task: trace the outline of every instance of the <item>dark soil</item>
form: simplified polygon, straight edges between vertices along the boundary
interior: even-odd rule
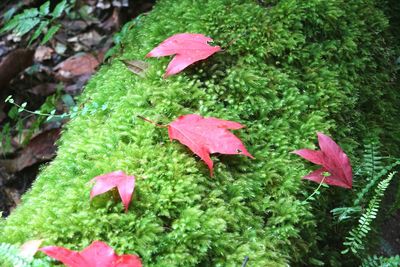
[[[382,254],[386,256],[391,256],[400,254],[400,210],[397,210],[394,214],[385,220],[382,224],[382,237],[381,244]]]
[[[391,256],[400,254],[400,186],[399,175],[397,174],[392,181],[391,187],[387,189],[384,200],[382,213],[389,215],[380,222],[381,224],[380,230],[381,230],[380,237],[381,235],[380,250],[380,254],[384,256]]]

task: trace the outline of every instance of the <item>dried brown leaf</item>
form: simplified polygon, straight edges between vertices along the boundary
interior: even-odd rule
[[[54,52],[54,50],[52,48],[44,46],[39,46],[36,50],[34,56],[34,61],[38,62],[42,62],[45,60],[51,59],[52,55]]]
[[[141,77],[143,77],[145,76],[145,72],[148,68],[149,66],[149,64],[143,61],[139,60],[123,60],[123,62],[127,67],[130,71]]]
[[[77,76],[88,74],[92,74],[100,63],[92,54],[86,53],[81,54],[77,54],[69,58],[57,65],[54,69],[57,73],[57,78],[64,80],[69,80],[74,78]]]
[[[28,90],[28,92],[32,93],[32,94],[40,96],[46,96],[50,95],[56,91],[57,84],[53,83],[42,83]]]
[[[0,164],[5,168],[8,173],[14,173],[22,170],[27,167],[34,165],[34,164],[52,159],[55,155],[56,148],[55,143],[58,139],[60,134],[60,129],[53,129],[44,132],[31,139],[30,143],[22,150],[16,158],[12,159],[4,160],[0,160]]]
[[[22,71],[33,64],[33,59],[34,51],[27,49],[16,49],[3,58],[0,62],[0,102],[7,96],[8,92],[5,90],[9,82]]]

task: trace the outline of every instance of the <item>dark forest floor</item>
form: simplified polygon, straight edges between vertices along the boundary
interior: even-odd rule
[[[41,38],[29,45],[29,41],[34,29],[22,37],[10,32],[6,32],[0,35],[0,207],[3,217],[7,217],[20,201],[21,195],[30,187],[42,165],[50,161],[56,154],[56,142],[63,125],[68,122],[68,117],[63,118],[58,115],[49,120],[47,116],[40,116],[31,114],[27,111],[19,112],[17,107],[4,101],[10,94],[16,104],[27,103],[25,109],[32,111],[39,110],[44,113],[48,113],[55,109],[55,114],[67,114],[75,107],[75,97],[81,93],[86,82],[105,60],[105,55],[118,39],[116,35],[125,23],[152,9],[154,1],[149,0],[78,0],[68,13],[64,12],[58,21],[62,26],[48,43],[40,45]],[[0,2],[0,29],[6,22],[6,14],[11,10],[17,14],[28,8],[37,8],[47,1],[41,0],[9,0]],[[50,11],[61,1],[50,1]]]

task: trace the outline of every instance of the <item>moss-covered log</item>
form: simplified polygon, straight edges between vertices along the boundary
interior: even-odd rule
[[[317,131],[331,133],[350,153],[356,147],[365,125],[363,118],[371,101],[378,104],[368,118],[385,118],[391,106],[387,101],[389,74],[387,63],[390,56],[382,36],[388,21],[372,0],[345,1],[341,0],[278,1],[226,0],[195,1],[189,0],[159,2],[151,13],[138,20],[125,36],[120,54],[108,65],[104,66],[87,86],[80,101],[81,105],[108,105],[109,109],[76,117],[70,122],[61,139],[57,158],[43,170],[30,191],[23,197],[23,203],[0,227],[0,242],[20,243],[30,239],[45,239],[47,244],[57,244],[80,250],[94,240],[104,240],[121,253],[138,253],[147,266],[239,266],[246,255],[250,257],[249,266],[280,266],[301,260],[300,255],[312,246],[316,233],[309,206],[302,205],[305,183],[299,179],[309,171],[302,162],[288,152],[303,147],[313,147]],[[194,113],[236,121],[245,124],[247,128],[236,132],[257,159],[253,160],[239,156],[214,156],[215,176],[211,178],[206,165],[179,143],[169,141],[167,131],[137,118],[137,114],[166,125],[180,115]],[[202,33],[211,37],[225,50],[169,79],[161,78],[169,58],[145,60],[151,65],[145,78],[132,74],[120,59],[142,59],[152,48],[171,35],[180,32]],[[91,204],[89,200],[90,185],[86,183],[95,176],[119,169],[137,176],[135,195],[128,213],[124,214],[122,205],[103,197]]]

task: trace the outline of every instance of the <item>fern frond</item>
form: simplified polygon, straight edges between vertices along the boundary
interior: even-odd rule
[[[379,141],[379,137],[375,134],[372,134],[364,140],[364,147],[363,151],[361,164],[356,169],[354,175],[356,178],[354,182],[354,187],[358,193],[354,206],[359,207],[362,205],[361,200],[366,200],[365,196],[369,191],[372,187],[366,187],[366,183],[367,184],[375,185],[377,180],[377,174],[383,170],[384,166],[382,162],[383,158],[381,155],[380,150],[381,145]],[[374,183],[371,182],[373,179]]]
[[[375,194],[369,203],[368,207],[364,213],[361,216],[358,222],[358,225],[349,232],[349,236],[346,237],[346,241],[343,243],[347,248],[341,252],[344,254],[350,251],[355,254],[359,251],[365,249],[364,241],[367,235],[371,230],[371,223],[376,217],[379,210],[381,200],[394,175],[397,173],[393,172],[388,175],[388,177],[380,182],[379,183],[375,190]]]
[[[38,8],[32,8],[26,9],[21,13],[13,16],[10,20],[6,20],[4,27],[0,29],[0,34],[11,31],[17,36],[23,36],[31,31],[36,28],[31,37],[29,43],[30,44],[39,37],[42,33],[46,32],[46,33],[41,43],[42,45],[52,38],[56,32],[61,28],[61,24],[55,22],[55,20],[60,18],[60,17],[64,12],[68,13],[71,7],[75,4],[75,0],[63,0],[57,4],[53,11],[50,14],[50,1],[47,1]]]
[[[357,193],[357,196],[355,200],[354,201],[354,205],[355,207],[360,206],[361,202],[361,201],[365,199],[366,194],[368,194],[378,181],[389,172],[395,168],[396,166],[400,165],[400,160],[380,169],[379,173],[378,173],[364,186],[361,191]]]
[[[400,256],[398,255],[390,257],[385,257],[379,256],[373,255],[375,256],[371,256],[364,260],[363,261],[361,266],[364,267],[396,267],[400,266]]]
[[[336,219],[337,217],[337,222],[339,223],[353,218],[357,216],[361,213],[362,210],[361,207],[341,207],[333,209],[332,208],[331,212]]]
[[[28,32],[32,29],[38,24],[40,23],[40,16],[39,11],[35,8],[29,8],[31,9],[26,9],[23,13],[16,15],[9,21],[5,24],[5,25],[0,31],[1,32],[13,31],[13,33],[17,35],[22,36]]]
[[[50,261],[49,259],[45,260],[39,259],[30,259],[23,257],[19,255],[19,250],[17,247],[10,244],[4,243],[0,243],[0,266],[5,267],[50,267]]]
[[[25,259],[19,256],[18,253],[18,249],[15,247],[9,244],[4,243],[0,243],[0,262],[1,266],[10,266],[27,267],[29,266],[29,262]]]
[[[374,178],[376,173],[377,173],[382,170],[384,166],[382,162],[383,157],[380,154],[380,143],[376,137],[372,137],[366,142],[365,143],[364,148],[363,159],[362,170],[362,174],[368,181]]]

